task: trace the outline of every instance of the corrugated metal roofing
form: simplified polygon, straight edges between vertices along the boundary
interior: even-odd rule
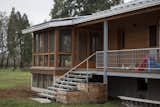
[[[47,22],[39,24],[23,30],[23,31],[21,32],[26,33],[32,32],[44,29],[51,27],[66,26],[78,24],[83,23],[85,22],[99,19],[109,17],[116,15],[117,15],[128,12],[137,10],[145,8],[154,6],[159,5],[160,5],[160,0],[136,0],[126,3],[120,4],[116,6],[111,7],[110,9],[94,13],[92,15],[84,16],[80,16],[64,18],[53,19]]]

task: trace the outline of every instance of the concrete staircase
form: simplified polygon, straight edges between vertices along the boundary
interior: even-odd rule
[[[73,71],[68,73],[67,73],[63,75],[60,79],[57,79],[53,85],[54,86],[48,87],[48,89],[46,91],[39,93],[39,96],[43,98],[51,99],[52,100],[56,100],[58,90],[59,91],[67,92],[78,91],[77,85],[80,83],[87,83],[89,78],[92,78],[92,73],[87,74],[89,73],[81,71]]]

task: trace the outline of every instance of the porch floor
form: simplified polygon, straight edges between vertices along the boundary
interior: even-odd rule
[[[127,71],[129,72],[125,71],[124,72],[122,71],[118,71],[120,72],[116,71],[116,72],[112,71],[108,71],[107,74],[109,76],[125,77],[142,78],[146,78],[155,79],[160,79],[160,72],[143,72],[145,71],[139,72],[135,72]],[[88,74],[99,75],[104,75],[103,70],[104,69],[89,69]],[[78,72],[85,73],[86,73],[88,72],[84,69],[79,69]]]

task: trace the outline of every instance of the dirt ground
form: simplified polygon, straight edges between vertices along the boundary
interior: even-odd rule
[[[29,89],[31,88],[21,87],[15,87],[17,88],[7,89],[0,89],[0,99],[13,98],[24,98],[36,96],[36,92],[35,94],[34,92]]]

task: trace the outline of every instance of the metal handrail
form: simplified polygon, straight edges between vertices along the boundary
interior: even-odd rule
[[[128,51],[126,52],[131,51],[140,51],[151,50],[155,50],[159,49],[160,51],[160,48],[139,48],[137,49],[127,49],[115,50],[101,51],[96,51],[96,53],[109,52],[123,52],[126,51],[124,52]]]
[[[119,70],[131,70],[138,71],[142,69],[142,70],[146,70],[150,72],[152,70],[160,70],[160,64],[158,62],[154,62],[158,59],[160,62],[160,48],[141,48],[137,49],[131,49],[115,50],[101,51],[97,51],[96,54],[97,58],[96,63],[97,64],[96,67],[99,68],[103,69],[104,67],[103,57],[104,53],[106,53],[110,56],[109,57],[107,60],[109,61],[109,63],[107,67],[108,68],[114,70],[112,69]],[[147,62],[145,62],[145,61],[145,56],[147,60]],[[146,67],[142,65],[142,64],[146,64]],[[103,60],[98,60],[101,59]]]
[[[79,67],[84,63],[87,62],[86,64],[87,66],[86,65],[87,75],[87,79],[88,77],[88,72],[89,66],[88,62],[89,64],[88,60],[92,58],[92,57],[96,55],[96,52],[92,54],[81,62],[72,68],[67,72],[55,80],[56,81],[60,80],[61,79],[66,75],[67,75],[71,72],[78,68]],[[87,81],[88,83],[88,78]]]

